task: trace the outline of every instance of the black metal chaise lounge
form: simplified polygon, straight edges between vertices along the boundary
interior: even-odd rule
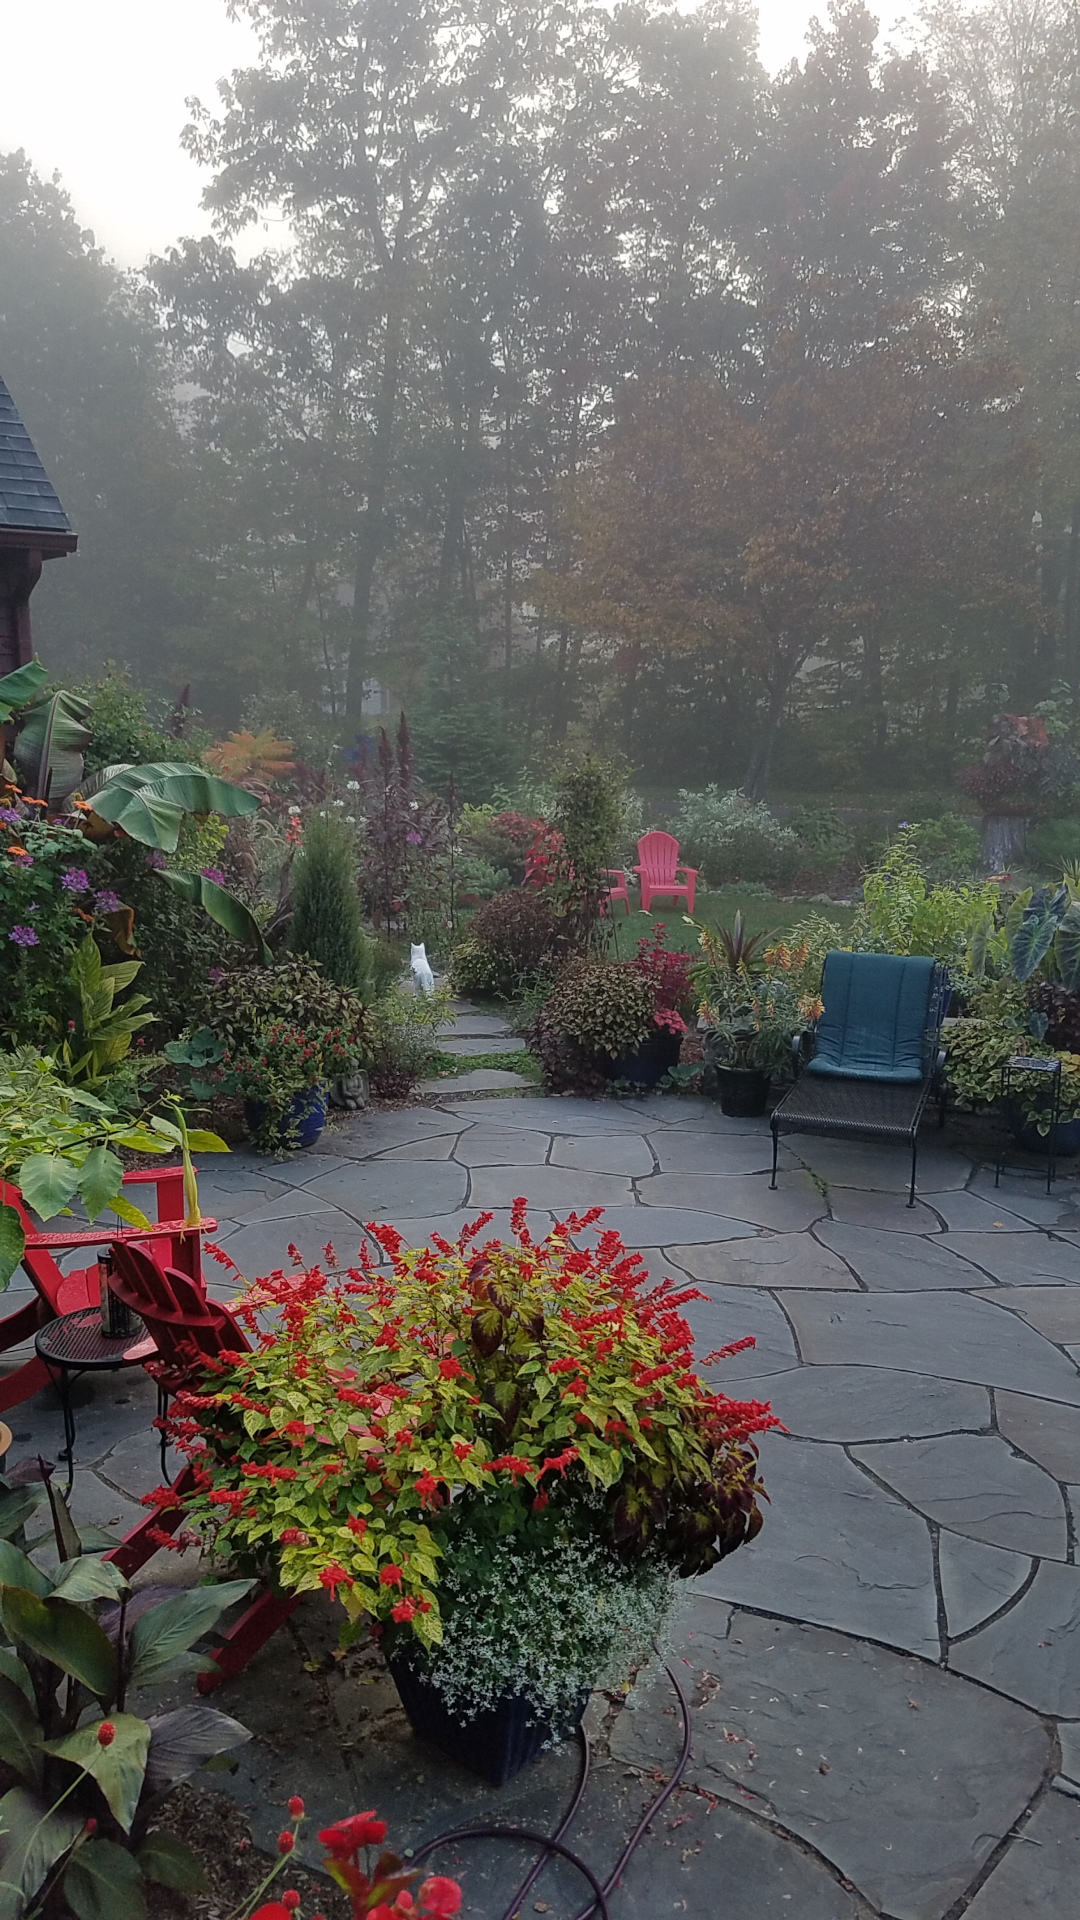
[[[938,1086],[945,1056],[938,1046],[947,990],[944,970],[931,958],[830,951],[825,958],[821,987],[823,1010],[814,1027],[793,1040],[795,1083],[772,1113],[773,1163],[771,1184],[775,1189],[779,1138],[782,1133],[803,1132],[908,1143],[911,1151],[910,1205],[914,1205],[918,1130],[927,1102]]]

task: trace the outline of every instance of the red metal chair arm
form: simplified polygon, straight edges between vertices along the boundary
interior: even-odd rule
[[[97,1228],[55,1232],[34,1229],[26,1234],[27,1249],[61,1250],[110,1244],[116,1241],[144,1242],[150,1239],[179,1238],[181,1221],[177,1218],[170,1221],[156,1223],[147,1228],[107,1226]],[[192,1228],[186,1230],[192,1234],[215,1230],[218,1224],[216,1218],[204,1217],[198,1229]]]

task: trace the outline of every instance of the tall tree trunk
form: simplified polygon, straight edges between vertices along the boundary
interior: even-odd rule
[[[863,693],[869,721],[872,747],[876,756],[884,751],[887,740],[887,717],[884,699],[880,634],[877,625],[871,622],[863,633]]]
[[[404,295],[395,272],[389,278],[383,358],[366,502],[358,533],[354,571],[354,588],[346,699],[346,719],[360,723],[369,664],[372,603],[375,575],[385,536],[385,516],[400,382],[404,329]]]

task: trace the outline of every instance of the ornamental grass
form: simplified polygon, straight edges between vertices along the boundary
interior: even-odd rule
[[[346,1643],[368,1618],[427,1650],[441,1643],[440,1576],[461,1546],[482,1536],[514,1546],[599,1542],[634,1575],[645,1561],[683,1578],[703,1571],[758,1531],[761,1521],[755,1435],[779,1423],[764,1402],[739,1402],[711,1389],[692,1368],[692,1333],[680,1309],[703,1294],[667,1280],[651,1286],[640,1255],[627,1252],[617,1233],[599,1229],[600,1209],[569,1217],[534,1242],[521,1198],[512,1209],[513,1242],[481,1239],[490,1213],[465,1227],[455,1244],[433,1234],[430,1245],[411,1249],[393,1228],[371,1224],[372,1260],[344,1268],[327,1244],[324,1264],[278,1271],[245,1287],[233,1308],[256,1342],[250,1353],[224,1355],[210,1366],[199,1390],[177,1395],[170,1418],[171,1435],[192,1461],[196,1490],[186,1501],[188,1520],[205,1546],[286,1593],[325,1590],[344,1607]],[[706,1357],[704,1365],[754,1343],[743,1339]],[[148,1502],[174,1498],[162,1488]]]

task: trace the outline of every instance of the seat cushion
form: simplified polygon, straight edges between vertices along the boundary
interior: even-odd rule
[[[817,1025],[815,1052],[806,1069],[810,1074],[896,1083],[917,1083],[923,1079],[925,1039],[935,963],[932,958],[853,953],[834,951],[827,954],[822,977],[823,1012]]]

